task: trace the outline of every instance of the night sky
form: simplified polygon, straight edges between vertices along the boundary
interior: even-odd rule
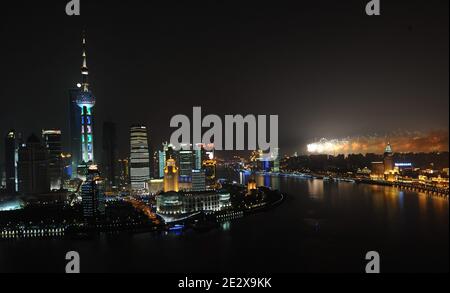
[[[202,106],[203,114],[278,114],[281,152],[304,151],[305,144],[323,137],[332,138],[384,135],[394,132],[415,132],[448,131],[449,109],[449,34],[448,1],[382,1],[382,15],[369,17],[365,13],[366,0],[338,1],[253,2],[244,6],[238,1],[186,1],[183,5],[169,0],[170,5],[150,4],[146,1],[103,1],[81,0],[81,16],[65,16],[64,6],[68,1],[42,1],[18,4],[0,4],[0,25],[1,81],[0,152],[3,153],[3,137],[11,127],[28,135],[33,131],[39,133],[41,128],[59,128],[63,130],[65,143],[68,148],[68,90],[81,80],[81,30],[86,26],[88,33],[88,60],[91,88],[98,101],[94,109],[96,123],[97,149],[99,149],[102,121],[109,120],[117,123],[121,155],[126,155],[128,144],[128,126],[133,123],[145,123],[149,126],[152,144],[156,146],[170,137],[169,119],[176,114],[192,115],[192,106]]]

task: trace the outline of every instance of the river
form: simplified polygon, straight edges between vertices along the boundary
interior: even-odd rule
[[[156,235],[149,233],[136,234],[124,233],[102,235],[90,240],[56,239],[25,239],[0,241],[0,272],[64,272],[66,251],[74,250],[81,254],[81,272],[234,272],[364,272],[366,252],[374,250],[380,254],[382,272],[449,272],[449,211],[448,200],[419,193],[399,190],[391,187],[328,181],[317,179],[285,178],[276,176],[260,175],[257,179],[258,184],[269,185],[288,195],[286,201],[274,209],[222,224],[221,228],[205,232],[187,231],[181,234]],[[241,181],[248,179],[241,175]]]

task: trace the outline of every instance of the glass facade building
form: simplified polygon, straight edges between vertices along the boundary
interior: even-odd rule
[[[131,189],[134,191],[144,191],[147,189],[150,178],[150,158],[148,144],[147,127],[144,125],[133,125],[130,129],[130,173]]]

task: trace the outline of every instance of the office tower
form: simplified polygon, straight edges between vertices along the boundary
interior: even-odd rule
[[[133,125],[130,129],[130,173],[131,189],[134,191],[145,191],[148,186],[148,182],[150,179],[150,161],[148,145],[147,130],[146,126],[142,125]]]
[[[196,169],[192,170],[192,191],[205,191],[206,189],[206,179],[205,170],[201,169]]]
[[[125,158],[127,159],[120,159],[116,162],[118,162],[117,166],[118,168],[118,183],[119,187],[122,191],[124,189],[128,189],[128,188],[130,181],[129,159]]]
[[[215,184],[216,180],[216,161],[214,160],[207,160],[203,161],[203,168],[205,171],[206,178],[207,184],[208,185],[210,186]]]
[[[166,153],[163,149],[162,151],[158,151],[158,161],[159,169],[158,167],[159,174],[159,178],[164,178],[164,171],[166,159]]]
[[[197,144],[195,149],[194,150],[194,168],[196,169],[200,169],[202,168],[202,164],[205,154],[202,144]]]
[[[17,151],[19,146],[17,134],[14,130],[10,130],[7,134],[5,138],[5,177],[6,189],[7,193],[12,194],[17,192],[17,184],[16,186],[17,178]]]
[[[86,221],[94,221],[100,217],[105,215],[105,181],[101,178],[96,165],[90,165],[87,172],[86,181],[82,184],[81,189],[82,205],[83,211],[83,215]]]
[[[157,178],[161,178],[159,173],[159,152],[160,151],[156,150],[151,154],[153,154],[152,159],[152,166],[151,177],[157,179]]]
[[[43,143],[46,148],[48,152],[48,174],[50,181],[50,185],[51,189],[60,189],[62,185],[63,166],[62,163],[62,147],[61,130],[52,129],[54,130],[42,130],[42,137]]]
[[[170,158],[166,161],[166,165],[164,171],[164,192],[166,192],[173,191],[178,192],[179,188],[178,186],[179,176],[178,169],[176,165],[176,161],[174,159]]]
[[[384,172],[388,172],[394,170],[394,162],[392,149],[390,143],[388,143],[385,149],[384,156],[384,161],[383,159],[384,165]]]
[[[164,169],[166,164],[166,160],[169,158],[173,158],[176,160],[178,156],[172,145],[166,142],[165,141],[162,145],[162,150],[158,151],[158,171],[159,178],[164,178]]]
[[[117,150],[117,142],[116,127],[115,123],[109,122],[104,122],[103,127],[102,155],[103,159],[103,172],[106,184],[107,191],[110,191],[118,186],[116,180],[118,176],[116,174]]]
[[[191,180],[192,171],[194,163],[193,160],[193,154],[192,150],[183,150],[183,149],[178,152],[179,166],[179,178],[181,182],[190,182]]]
[[[18,178],[19,194],[37,194],[48,193],[50,190],[50,182],[48,172],[48,153],[46,148],[41,143],[39,139],[36,135],[32,134],[27,140],[26,144],[22,145],[19,149],[18,156]]]

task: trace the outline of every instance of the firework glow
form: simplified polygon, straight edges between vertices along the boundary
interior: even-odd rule
[[[309,143],[307,146],[307,152],[313,154],[329,154],[331,155],[357,153],[381,153],[388,142],[391,144],[396,152],[424,152],[449,151],[449,135],[448,131],[434,131],[427,133],[421,133],[417,132],[411,133],[404,133],[381,136],[372,136],[352,137],[341,139],[331,139],[323,138],[315,142]]]

